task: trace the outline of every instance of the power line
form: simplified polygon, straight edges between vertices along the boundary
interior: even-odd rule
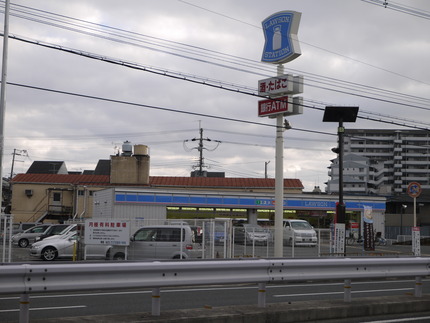
[[[54,20],[56,23],[50,23],[46,21],[37,19],[36,22],[46,24],[76,32],[113,41],[119,42],[141,47],[143,47],[138,44],[142,42],[153,46],[157,46],[166,50],[160,50],[153,47],[143,46],[146,49],[160,51],[166,54],[175,55],[172,50],[186,53],[186,55],[181,54],[177,56],[198,61],[236,70],[242,72],[249,72],[249,69],[264,71],[268,72],[272,70],[267,65],[257,61],[213,51],[199,47],[177,42],[174,42],[159,38],[108,26],[94,23],[70,17],[36,9],[17,5],[20,8],[25,8],[25,10],[19,8],[18,12],[25,12],[31,17],[17,15],[22,19],[36,20],[32,16],[42,17],[48,19]],[[359,91],[364,85],[357,84],[325,77],[319,76],[315,74],[296,71],[308,76],[306,82],[311,82],[334,86],[330,83],[349,84],[348,91]],[[239,68],[201,59],[201,57],[213,59],[227,63],[246,67],[246,70]],[[425,83],[388,70],[384,71],[395,74],[418,82]],[[389,93],[397,98],[403,94],[395,92]],[[244,22],[225,15],[219,14],[219,15],[244,23]],[[376,90],[383,91],[368,86],[367,90]],[[57,22],[74,27],[66,27],[57,23]],[[323,82],[322,79],[328,80],[332,83]],[[195,6],[206,11],[204,7]],[[252,72],[257,75],[264,75],[260,73]],[[186,4],[193,5],[184,1],[180,1]],[[142,37],[150,40],[141,40]],[[102,36],[105,32],[108,36]],[[90,32],[84,31],[89,28]],[[326,91],[331,89],[324,88]],[[343,56],[336,53],[331,53],[338,55]],[[215,12],[208,10],[210,12],[215,13]],[[364,62],[359,62],[365,64]]]
[[[209,80],[193,76],[177,75],[176,73],[165,70],[154,69],[151,67],[143,66],[136,63],[132,63],[113,58],[103,56],[96,54],[84,52],[74,49],[64,47],[21,38],[17,36],[10,36],[14,39],[57,50],[63,51],[77,55],[105,62],[151,73],[177,79],[208,86],[238,93],[245,94],[257,97],[261,97],[268,98],[265,96],[260,96],[253,91],[250,92],[241,88],[236,88],[235,85],[218,81]],[[400,102],[363,95],[351,93],[345,91],[330,89],[333,91],[340,93],[357,96],[363,98],[376,100],[382,102],[400,105],[425,110],[430,110],[430,108],[428,108],[412,104],[408,104],[404,102]],[[400,125],[418,129],[426,129],[413,125],[407,125],[404,123],[397,123],[393,121],[379,119],[375,119],[370,117],[361,117],[367,120]],[[313,106],[302,105],[305,107],[318,110],[322,110],[324,109]],[[327,89],[329,88],[314,86],[320,88]],[[194,115],[202,115],[197,113]],[[63,91],[56,91],[59,93]]]
[[[428,20],[430,20],[430,12],[428,11],[397,3],[393,1],[387,0],[360,0],[363,1],[363,2],[379,6],[395,11],[407,14],[415,17],[422,18]]]

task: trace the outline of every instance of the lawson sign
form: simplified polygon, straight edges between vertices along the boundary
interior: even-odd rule
[[[223,207],[246,208],[273,208],[275,203],[275,199],[267,198],[244,196],[228,196],[218,195],[214,196],[202,194],[202,195],[175,194],[164,193],[164,194],[132,192],[122,193],[119,192],[115,194],[115,203],[122,204],[149,205],[183,206],[196,207]],[[299,209],[330,210],[335,210],[337,200],[328,200],[284,199],[283,204],[284,208]],[[348,210],[362,210],[364,205],[369,205],[375,210],[385,210],[385,202],[359,201],[346,201],[346,206]]]
[[[265,38],[265,43],[261,61],[264,62],[276,64],[282,64],[293,60],[301,55],[300,47],[297,36],[299,24],[301,17],[301,13],[293,11],[281,11],[270,16],[263,20],[262,25]]]

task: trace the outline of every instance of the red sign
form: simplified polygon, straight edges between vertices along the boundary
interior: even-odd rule
[[[418,197],[421,193],[421,186],[419,183],[415,182],[411,182],[408,186],[407,191],[408,195],[413,198],[414,198]]]
[[[281,113],[289,112],[293,112],[293,105],[288,103],[288,96],[284,96],[286,97],[281,97],[274,99],[262,100],[258,102],[258,116],[264,116],[275,115]]]
[[[359,228],[359,223],[357,222],[351,222],[350,224],[350,228]]]

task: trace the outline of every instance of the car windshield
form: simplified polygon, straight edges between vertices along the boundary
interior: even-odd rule
[[[68,232],[70,227],[71,226],[69,226],[65,228],[59,233],[57,234],[61,235],[64,234]],[[71,231],[76,231],[74,230],[70,230]]]
[[[45,226],[38,226],[31,228],[25,231],[25,233],[39,233],[43,232],[48,228]]]
[[[54,235],[61,234],[66,228],[67,230],[67,225],[66,227],[62,226],[57,226],[53,227],[51,234],[52,233]]]
[[[312,229],[312,228],[308,222],[291,222],[291,224],[294,229],[303,230],[307,230]]]

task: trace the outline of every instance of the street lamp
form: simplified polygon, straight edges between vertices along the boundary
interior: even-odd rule
[[[344,147],[343,138],[345,130],[343,124],[345,122],[355,122],[358,114],[359,107],[330,106],[326,106],[323,118],[323,122],[338,122],[338,147],[332,150],[338,154],[339,170],[339,201],[336,207],[336,223],[343,224],[343,228],[339,228],[339,233],[343,235],[343,239],[338,240],[345,242],[345,229],[344,227],[346,215],[346,208],[343,199],[343,163]],[[342,248],[345,252],[345,245],[338,247]]]

